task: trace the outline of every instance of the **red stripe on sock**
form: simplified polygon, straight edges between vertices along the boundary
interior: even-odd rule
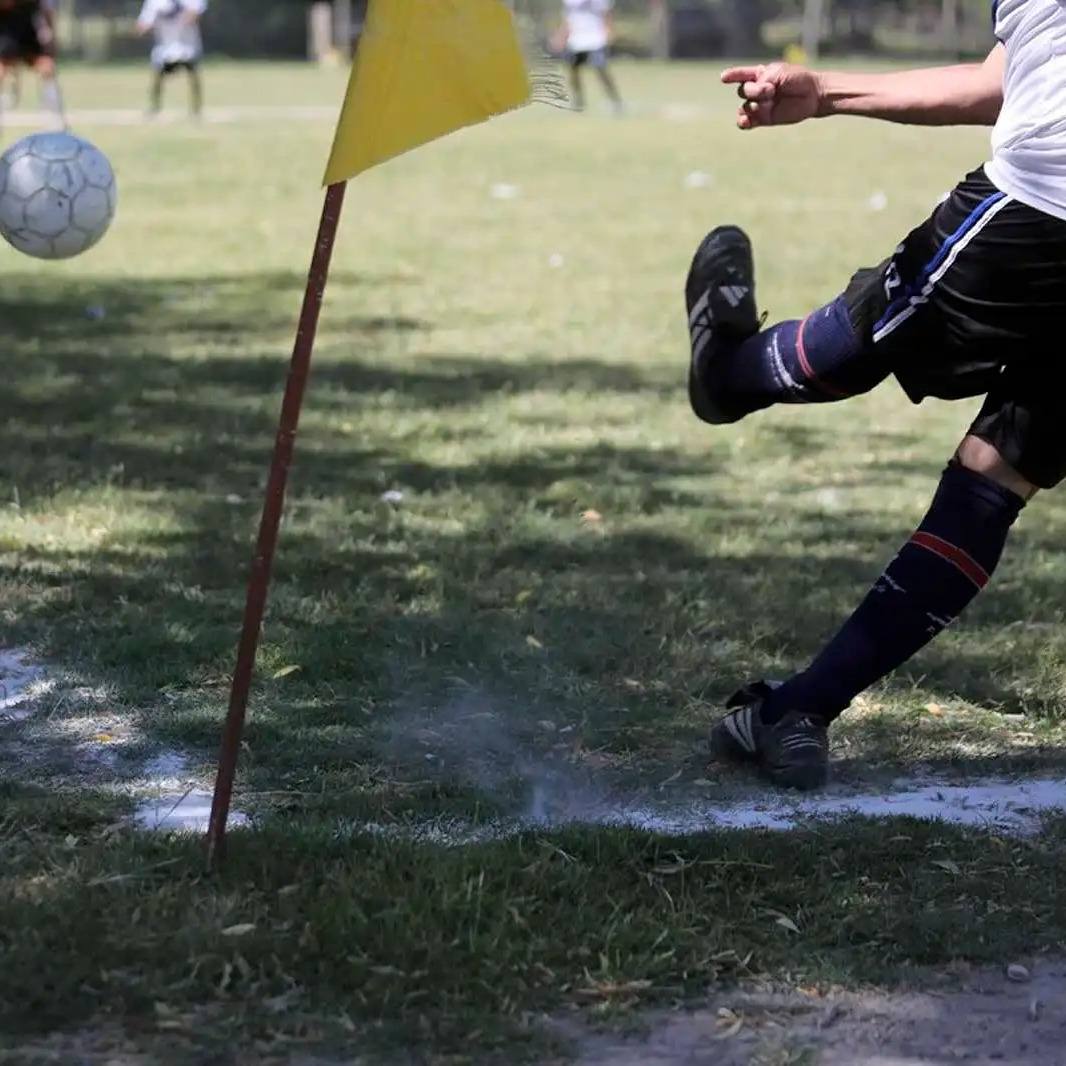
[[[801,321],[797,337],[797,352],[801,368],[811,384],[828,395],[843,399],[849,397],[848,393],[835,388],[820,380],[814,372],[807,356],[804,340],[804,332],[810,317],[809,315]]]
[[[990,574],[966,552],[947,541],[930,533],[920,530],[911,537],[911,543],[930,551],[952,564],[970,580],[979,590],[984,588],[990,580]]]

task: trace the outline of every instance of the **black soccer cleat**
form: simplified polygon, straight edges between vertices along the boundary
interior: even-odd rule
[[[751,241],[738,226],[724,226],[711,230],[696,252],[686,283],[686,297],[692,353],[689,380],[689,394],[693,409],[699,418],[711,424],[726,424],[738,421],[742,415],[728,411],[715,401],[708,373],[717,355],[725,348],[732,348],[758,332],[760,323],[755,300],[754,258]]]
[[[765,682],[757,682],[740,691],[728,703],[729,712],[711,731],[711,748],[716,755],[757,765],[762,774],[775,784],[782,787],[808,791],[824,786],[828,777],[828,733],[824,721],[806,714],[793,711],[772,725],[764,725],[759,717],[762,704],[773,688]]]

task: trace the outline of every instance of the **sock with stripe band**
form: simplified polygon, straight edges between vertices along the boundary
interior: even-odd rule
[[[830,402],[867,392],[883,381],[889,374],[889,366],[876,352],[863,344],[852,324],[846,300],[841,297],[802,320],[786,321],[751,337],[733,349],[720,352],[710,361],[707,371],[709,388],[716,397],[726,401],[729,408],[749,413],[780,403],[800,404]]]
[[[952,623],[987,584],[999,561],[1010,530],[1025,504],[1021,497],[985,477],[953,463],[945,471],[930,510],[911,540],[902,548],[855,613],[807,669],[778,688],[766,700],[759,715],[764,723],[772,724],[791,711],[799,711],[831,721],[842,713],[857,695],[902,665]]]

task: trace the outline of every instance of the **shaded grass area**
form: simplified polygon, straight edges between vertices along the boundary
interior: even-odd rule
[[[264,832],[234,834],[227,866],[217,880],[202,876],[198,844],[115,834],[106,804],[6,791],[1,841],[0,938],[7,963],[0,974],[0,1025],[10,1041],[47,1025],[69,1027],[142,1016],[169,1041],[168,1061],[196,1061],[237,1041],[279,1054],[298,1048],[334,1050],[352,1040],[383,1053],[398,1042],[470,1062],[472,1033],[482,1062],[499,1046],[501,1061],[553,1061],[558,1038],[543,1016],[578,1007],[606,1012],[690,998],[721,982],[781,980],[803,985],[890,983],[961,958],[1000,964],[1039,943],[1061,949],[1066,930],[1060,881],[1063,824],[1054,822],[1042,838],[1022,841],[917,823],[863,824],[795,834],[739,833],[667,841],[626,830],[569,831],[456,849],[362,836],[339,838],[330,823],[274,821]],[[41,959],[65,958],[64,968],[41,967]]]
[[[114,826],[126,809],[100,768],[73,784],[52,763],[76,724],[106,710],[116,776],[162,748],[188,752],[193,774],[207,774],[216,748],[251,546],[318,201],[316,183],[329,123],[91,131],[119,166],[123,203],[115,231],[91,258],[45,269],[10,255],[0,265],[0,642],[30,646],[72,688],[95,692],[89,710],[60,693],[39,721],[5,729],[1,746],[0,1009],[12,1031],[109,1021],[193,1062],[237,1039],[258,1041],[256,1053],[367,1040],[514,1061],[514,1038],[545,1062],[555,1045],[524,1013],[683,1000],[722,980],[878,982],[920,967],[1062,946],[1057,883],[1062,826],[1031,842],[917,825],[849,825],[786,837],[746,834],[668,841],[624,830],[578,830],[452,850],[364,835],[359,826],[453,814],[481,818],[528,804],[529,767],[632,791],[680,785],[728,793],[742,779],[705,761],[706,724],[732,689],[756,676],[781,676],[804,661],[849,610],[920,516],[974,405],[910,407],[891,386],[844,408],[776,411],[715,434],[695,424],[686,410],[680,284],[692,249],[709,225],[735,217],[756,236],[764,302],[775,316],[798,313],[833,294],[857,265],[878,261],[985,147],[971,133],[939,133],[935,159],[916,132],[828,123],[774,140],[727,135],[732,100],[710,96],[711,70],[621,67],[634,116],[623,122],[534,111],[470,132],[366,177],[350,200],[305,414],[243,759],[239,801],[264,819],[260,833],[238,835],[221,879],[202,878],[195,842],[135,839]],[[1062,768],[1066,506],[1050,493],[1024,515],[993,589],[937,645],[868,697],[837,734],[838,776],[861,785],[913,769],[1015,771]],[[286,68],[211,70],[214,100],[276,100]],[[142,73],[70,71],[68,93],[92,106],[127,106]],[[339,82],[299,72],[300,101],[331,100]],[[713,172],[708,191],[684,191],[687,173]],[[521,183],[517,200],[492,200],[496,181]],[[869,193],[888,188],[890,208],[871,214]]]
[[[486,694],[523,745],[537,747],[543,721],[574,730],[577,753],[597,752],[636,775],[664,776],[693,751],[712,708],[748,677],[787,670],[789,641],[809,648],[835,624],[880,564],[899,527],[878,489],[884,458],[915,445],[909,430],[888,428],[864,435],[869,454],[854,467],[832,466],[788,493],[793,456],[823,452],[827,430],[786,421],[759,427],[753,478],[782,478],[770,491],[740,492],[729,482],[731,454],[701,454],[629,421],[634,410],[672,409],[679,377],[673,364],[619,365],[591,357],[494,359],[483,354],[418,353],[435,326],[417,314],[351,315],[343,307],[328,320],[301,443],[249,734],[251,785],[262,790],[335,770],[354,774],[363,788],[379,772],[379,735],[394,715],[422,708],[427,722],[467,691]],[[0,571],[9,636],[111,688],[146,744],[186,745],[209,756],[214,746],[284,364],[270,349],[286,332],[301,280],[292,273],[42,285],[15,275],[0,300],[21,343],[7,362],[18,388],[0,400],[5,477],[12,502],[0,531]],[[1022,530],[1019,567],[978,610],[975,629],[931,651],[932,680],[900,684],[842,735],[855,759],[901,765],[923,758],[974,766],[1016,749],[1019,768],[1056,760],[1059,631],[1050,621],[1037,632],[1024,620],[1061,595],[1061,574],[1050,566],[1057,529],[1054,512],[1043,528]],[[338,273],[339,292],[393,290],[395,278]],[[971,707],[1035,712],[1023,730]],[[78,309],[92,297],[108,309],[104,321],[86,323]],[[930,717],[925,707],[967,700],[955,715]],[[399,507],[378,498],[389,489],[405,494]],[[601,424],[586,433],[585,412],[596,411]],[[1030,578],[1034,559],[1048,561],[1038,580]],[[288,665],[300,669],[275,682],[269,676]],[[1018,661],[1019,640],[1036,656]]]

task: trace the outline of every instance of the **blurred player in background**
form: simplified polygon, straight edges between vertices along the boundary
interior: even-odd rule
[[[2,125],[2,104],[12,98],[9,86],[13,87],[14,99],[18,99],[19,79],[19,67],[26,66],[32,68],[41,79],[41,99],[46,108],[54,114],[57,127],[66,128],[62,96],[57,78],[55,55],[55,13],[53,0],[0,0],[0,125]]]
[[[154,72],[150,95],[149,116],[156,116],[161,110],[165,78],[179,70],[187,71],[190,89],[190,111],[194,117],[200,117],[203,107],[203,87],[199,68],[203,57],[203,44],[199,21],[207,9],[207,0],[145,0],[137,23],[140,35],[154,34],[154,39],[151,60]]]
[[[614,0],[563,0],[563,25],[559,32],[558,39],[560,47],[565,49],[571,70],[571,86],[575,108],[583,111],[585,104],[581,68],[588,65],[596,70],[616,112],[620,114],[624,110],[620,94],[609,68],[609,47],[613,34],[612,11]]]

